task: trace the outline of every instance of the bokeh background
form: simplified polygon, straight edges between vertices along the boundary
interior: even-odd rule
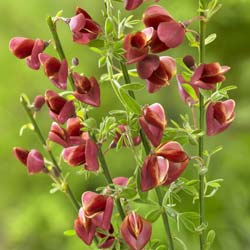
[[[65,237],[62,232],[72,228],[75,213],[67,199],[60,193],[49,195],[50,181],[45,175],[27,176],[26,170],[12,157],[12,146],[18,146],[42,149],[35,135],[30,131],[25,132],[23,137],[19,137],[19,130],[22,125],[27,122],[27,118],[19,103],[19,94],[25,92],[32,99],[36,94],[43,93],[48,88],[54,89],[41,70],[37,72],[30,70],[23,61],[16,60],[8,50],[8,41],[15,36],[22,36],[36,38],[51,39],[45,20],[47,15],[55,15],[60,9],[64,10],[64,16],[71,17],[76,6],[80,6],[86,9],[98,22],[103,23],[101,12],[103,8],[103,1],[97,0],[45,0],[41,1],[13,0],[11,1],[0,1],[0,47],[1,73],[0,96],[1,104],[0,108],[1,116],[0,129],[1,133],[0,146],[1,171],[0,178],[0,249],[7,250],[59,250],[87,249],[77,237]],[[229,130],[215,137],[206,139],[207,148],[213,148],[221,144],[225,149],[213,158],[208,179],[223,178],[225,182],[214,198],[206,200],[206,217],[209,222],[209,228],[215,229],[217,233],[214,250],[250,250],[250,188],[249,184],[250,174],[249,150],[250,146],[250,92],[249,88],[250,76],[250,48],[249,44],[250,30],[249,0],[221,0],[223,8],[211,21],[208,28],[208,33],[217,33],[217,40],[207,47],[207,62],[217,61],[232,67],[225,84],[236,84],[238,89],[229,94],[237,101],[237,119]],[[97,68],[97,56],[86,47],[71,43],[71,35],[66,25],[60,24],[59,30],[68,58],[75,56],[79,57],[81,70],[88,75],[100,76],[104,71]],[[171,86],[163,89],[158,94],[150,95],[143,91],[139,96],[140,103],[150,103],[158,101],[164,105],[168,117],[179,121],[178,113],[185,113],[189,112],[179,98],[175,80]],[[108,154],[107,160],[114,176],[123,175],[128,176],[133,172],[134,162],[130,152],[123,150],[119,152],[113,152]],[[161,4],[167,8],[177,20],[186,20],[197,14],[197,1],[167,1],[161,0]],[[69,180],[79,199],[83,191],[90,189],[94,190],[98,185],[104,185],[103,177],[91,176],[87,181],[83,175],[78,175],[75,171],[70,174]],[[102,108],[92,113],[98,120],[110,110],[120,108],[109,84],[102,84]],[[188,246],[188,250],[198,249],[198,238],[183,229],[179,232],[174,228],[175,233],[185,240]],[[174,51],[165,53],[179,57],[190,53],[197,57],[196,50],[188,47],[187,42]],[[51,121],[47,117],[47,112],[45,108],[38,118],[44,133],[48,133]],[[161,221],[159,220],[154,234],[164,239]],[[190,201],[185,201],[180,210],[187,211],[194,208]],[[149,1],[133,13],[138,19],[150,1]],[[190,177],[196,175],[191,166],[185,175]],[[118,3],[114,7],[123,11],[123,5]]]

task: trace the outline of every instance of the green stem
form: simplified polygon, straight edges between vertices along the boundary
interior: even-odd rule
[[[173,240],[171,232],[169,223],[167,214],[164,209],[164,212],[162,214],[162,218],[164,226],[166,232],[168,237],[169,249],[170,250],[174,250],[174,247]],[[160,206],[162,206],[163,198],[160,187],[155,188],[156,192]]]
[[[105,177],[108,184],[112,184],[113,183],[112,178],[110,173],[104,156],[102,150],[100,146],[99,151],[99,155],[98,153],[99,160],[101,164],[102,169]],[[125,218],[125,214],[121,204],[120,199],[116,199],[116,203],[117,209],[119,213],[122,220]]]
[[[61,60],[67,60],[66,56],[65,55],[64,50],[63,50],[61,42],[57,32],[56,23],[54,23],[51,16],[48,16],[47,19],[47,23],[48,25],[54,40],[57,52]],[[71,86],[73,90],[75,89],[74,84],[74,80],[72,76],[72,73],[69,73],[68,78],[70,82]]]
[[[78,202],[73,193],[71,189],[67,183],[65,183],[65,181],[62,175],[61,174],[61,170],[52,152],[48,147],[45,139],[36,121],[33,116],[33,114],[31,110],[27,101],[23,95],[21,95],[20,100],[20,101],[30,120],[34,128],[35,132],[38,136],[42,144],[48,153],[53,163],[56,170],[59,175],[59,177],[57,177],[61,183],[62,180],[65,184],[65,189],[64,191],[67,196],[71,201],[73,205],[77,212],[78,212],[80,207]]]
[[[204,187],[205,175],[203,174],[199,174],[199,205],[200,221],[200,225],[206,224],[205,223],[205,213],[204,192]],[[202,18],[199,23],[200,44],[199,47],[199,62],[200,64],[204,63],[205,59],[205,36],[206,24]],[[204,98],[201,93],[199,99],[199,129],[203,131],[205,126],[204,122],[205,118],[204,102]],[[202,135],[199,139],[199,147],[198,151],[200,159],[201,158],[203,158],[204,144],[204,138]],[[200,235],[200,250],[204,250],[205,245],[205,241],[206,233],[203,229]],[[199,0],[199,7],[201,7],[205,8],[206,4],[204,0]],[[200,16],[205,17],[205,13],[201,10],[200,15]]]
[[[174,247],[173,240],[172,236],[168,219],[168,216],[165,210],[164,211],[162,214],[162,218],[164,226],[167,236],[169,244],[169,250],[174,250]],[[145,152],[147,155],[150,154],[151,149],[147,139],[145,136],[145,135],[142,130],[140,130],[140,134],[144,148]],[[123,74],[126,85],[127,84],[131,83],[126,65],[124,62],[120,62],[121,67]],[[162,206],[162,202],[163,200],[161,192],[160,187],[155,188],[159,204]],[[132,97],[135,99],[134,93],[131,91],[133,94],[132,96],[130,93],[131,97]]]

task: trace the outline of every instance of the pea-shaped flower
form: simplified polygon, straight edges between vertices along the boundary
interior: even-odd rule
[[[141,61],[143,59],[148,55],[149,50],[149,46],[148,46],[152,38],[154,33],[154,29],[151,27],[143,30],[135,33],[136,34],[129,34],[125,37],[123,46],[125,50],[125,58],[127,59],[127,63],[129,64]]]
[[[163,134],[165,128],[167,123],[164,109],[163,108],[158,102],[147,107],[143,109],[143,114],[139,119],[139,123],[147,137],[154,146],[156,147],[160,144]]]
[[[128,10],[133,10],[140,6],[144,1],[145,0],[124,0],[125,9]],[[160,0],[155,0],[153,1],[157,2]]]
[[[90,41],[95,40],[100,33],[101,32],[101,28],[99,24],[94,21],[88,13],[84,10],[78,7],[76,10],[75,16],[70,19],[69,25],[70,29],[73,33],[73,41],[80,44],[88,44]]]
[[[207,64],[202,64],[197,68],[195,70],[190,83],[194,86],[204,89],[213,89],[215,88],[217,83],[222,82],[226,79],[224,75],[224,74],[230,70],[230,67],[226,66],[222,66],[218,63],[217,62],[213,63]]]
[[[52,57],[46,54],[39,54],[39,58],[40,62],[44,68],[44,72],[45,74],[49,79],[57,88],[65,90],[67,87],[68,67],[67,61],[65,59],[61,61],[54,57]]]
[[[75,86],[74,96],[79,100],[84,103],[88,104],[95,107],[99,107],[100,105],[100,88],[98,83],[94,76],[89,78],[82,76],[77,73],[73,73],[74,84]]]
[[[147,85],[147,89],[149,93],[153,93],[157,91],[161,88],[170,84],[169,82],[173,77],[176,73],[176,64],[175,60],[171,57],[167,56],[158,57],[157,55],[147,55],[142,61],[138,62],[137,67],[137,71],[140,77],[141,78],[146,80]]]
[[[51,90],[47,90],[45,94],[45,99],[46,103],[50,110],[50,112],[49,113],[52,119],[57,122],[63,124],[71,117],[75,116],[75,108],[73,102],[74,101],[68,101],[64,98],[59,95],[55,92]]]
[[[235,101],[231,99],[228,99],[230,100],[215,102],[217,103],[211,102],[209,105],[207,109],[206,115],[207,133],[208,136],[212,136],[222,132],[228,128],[234,120],[235,118]]]
[[[28,172],[30,175],[40,173],[47,169],[45,169],[44,159],[41,153],[38,151],[34,149],[30,151],[17,147],[16,146],[13,150],[14,155],[16,158],[18,160],[24,165],[27,167]]]
[[[122,223],[120,227],[120,229],[122,236],[126,242],[131,248],[131,250],[140,250],[144,248],[145,246],[149,241],[151,237],[152,231],[152,227],[151,223],[146,220],[139,215],[134,212],[130,212],[125,218]]]
[[[98,171],[99,167],[98,158],[98,145],[90,139],[87,139],[85,142],[79,145],[68,147],[63,150],[62,154],[64,161],[68,163],[69,165],[74,167],[77,166],[84,165],[84,168],[89,171]]]
[[[183,42],[185,35],[185,28],[183,24],[176,22],[168,12],[160,6],[150,6],[145,12],[143,16],[143,21],[146,27],[153,27],[155,31],[155,34],[150,44],[152,53],[157,53],[179,46]]]
[[[46,43],[43,40],[39,39],[35,39],[37,40],[21,37],[15,37],[10,40],[9,47],[10,50],[17,58],[22,59],[26,58],[26,62],[28,66],[32,69],[37,70],[40,68],[40,62],[38,56],[39,54],[43,52],[46,47]]]

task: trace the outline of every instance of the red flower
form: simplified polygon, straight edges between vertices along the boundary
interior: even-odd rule
[[[87,245],[91,245],[95,235],[96,227],[93,223],[92,220],[85,215],[84,212],[83,208],[82,207],[79,211],[78,217],[75,221],[74,224],[74,228],[78,237],[82,239]]]
[[[114,229],[112,225],[111,223],[110,228],[108,231],[109,236],[107,237],[108,236],[99,232],[96,232],[96,234],[99,238],[103,239],[106,238],[104,242],[103,242],[98,246],[101,250],[102,249],[110,248],[113,244],[115,240],[115,237],[111,235],[114,233]]]
[[[176,73],[176,64],[175,60],[171,57],[167,56],[159,57],[155,55],[147,55],[142,61],[138,62],[137,67],[137,71],[141,79],[146,79],[147,84],[147,88],[149,92],[149,93],[153,93],[157,91],[161,88],[165,86],[169,85],[169,82]]]
[[[45,99],[44,96],[40,95],[39,95],[37,96],[36,96],[33,103],[35,111],[39,111],[45,103]]]
[[[88,139],[83,143],[79,145],[68,147],[63,150],[62,154],[64,161],[68,163],[71,166],[77,166],[84,165],[84,168],[89,171],[98,171],[99,167],[98,158],[98,145],[90,139]]]
[[[131,248],[131,250],[140,250],[144,248],[145,246],[149,241],[151,237],[152,231],[152,227],[151,223],[146,220],[139,215],[134,212],[131,212],[130,214],[126,216],[121,225],[120,230],[123,237],[126,242]]]
[[[156,149],[154,154],[149,155],[145,160],[142,168],[141,175],[141,190],[144,192],[154,188],[161,185],[168,185],[175,181],[180,176],[187,166],[189,162],[189,158],[179,143],[172,141],[166,143],[161,145]]]
[[[74,96],[80,101],[93,106],[98,107],[100,106],[100,88],[98,83],[94,76],[89,78],[82,76],[77,73],[73,73],[74,82],[75,88]]]
[[[50,55],[44,54],[39,54],[39,58],[40,62],[44,68],[45,75],[50,79],[50,80],[57,88],[65,90],[67,87],[68,67],[67,61],[65,59],[60,62],[57,58],[49,56]]]
[[[122,135],[126,133],[126,129],[127,129],[126,125],[119,125],[114,138],[110,145],[110,148],[115,148]],[[136,146],[140,144],[141,143],[141,139],[140,136],[136,136],[132,138],[133,142],[133,145]],[[122,143],[123,146],[126,146],[126,144],[124,140]]]
[[[182,24],[175,21],[167,11],[160,6],[150,6],[145,12],[143,16],[143,21],[146,27],[153,27],[155,31],[155,34],[150,44],[152,53],[157,53],[179,46],[183,42],[185,35],[185,28]]]
[[[38,57],[39,53],[42,53],[46,46],[45,42],[40,39],[35,40],[22,37],[15,37],[10,40],[9,47],[10,50],[17,58],[22,59],[26,58],[26,62],[28,66],[32,69],[37,70],[40,68],[40,63]]]
[[[216,103],[212,102],[209,105],[207,109],[206,117],[207,129],[207,134],[208,136],[212,136],[222,132],[229,127],[235,118],[235,101],[231,99],[229,99],[229,100],[217,102]]]
[[[202,64],[197,68],[195,70],[190,83],[194,86],[204,89],[214,89],[217,83],[222,82],[226,79],[224,75],[224,74],[230,70],[230,67],[226,66],[222,66],[218,63],[216,62],[214,63],[206,64]]]
[[[126,187],[128,183],[128,178],[124,177],[115,177],[117,178],[113,178],[112,180],[115,185],[123,187]]]
[[[76,10],[76,15],[70,19],[69,25],[70,29],[73,33],[73,41],[80,44],[88,44],[90,41],[95,40],[100,33],[101,31],[101,27],[96,22],[92,20],[91,16],[84,10],[78,7]]]
[[[141,5],[144,1],[145,0],[124,0],[125,9],[127,10],[131,10],[135,9]],[[153,1],[157,2],[160,0],[155,0]]]
[[[163,108],[160,104],[156,103],[147,107],[143,109],[143,114],[139,119],[140,126],[141,126],[144,132],[152,144],[156,147],[160,144],[163,134],[165,128],[167,123],[164,109]]]
[[[141,61],[143,59],[148,55],[149,48],[149,44],[153,36],[154,29],[152,27],[144,29],[140,32],[136,32],[135,34],[129,34],[125,37],[123,46],[126,52],[125,53],[125,58],[127,59],[127,63],[129,64]]]
[[[28,172],[30,175],[39,173],[44,171],[45,169],[44,160],[42,154],[36,150],[34,150],[34,149],[30,151],[17,147],[16,146],[13,150],[14,155],[16,158],[18,160],[24,165],[27,167]]]
[[[75,116],[75,108],[73,102],[74,101],[68,101],[64,98],[59,95],[53,91],[52,90],[48,90],[45,94],[45,99],[46,103],[50,110],[50,113],[49,113],[52,119],[59,123],[64,124],[70,117]]]
[[[108,196],[98,194],[93,192],[88,191],[82,194],[82,204],[86,217],[91,219],[94,225],[104,230],[109,230],[111,225],[111,220],[113,209],[113,198],[112,198]]]
[[[64,147],[67,147],[81,144],[85,143],[86,140],[89,139],[88,133],[86,132],[81,131],[82,127],[83,127],[79,118],[75,117],[77,118],[70,118],[67,120],[66,129],[62,128],[55,122],[52,123],[49,133],[48,138],[49,140],[54,142]]]

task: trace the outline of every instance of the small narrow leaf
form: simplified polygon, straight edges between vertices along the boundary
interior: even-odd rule
[[[126,90],[130,90],[134,91],[141,90],[145,88],[145,84],[143,83],[129,83],[131,84],[126,84],[121,86],[121,89]]]
[[[62,233],[66,236],[72,236],[76,235],[76,233],[74,229],[70,229],[72,230],[67,230]]]
[[[205,40],[205,45],[207,45],[213,42],[217,37],[218,36],[214,33],[212,34],[210,34]]]
[[[156,221],[160,216],[162,213],[162,209],[160,208],[156,208],[158,209],[155,209],[151,211],[146,215],[146,219],[152,223]]]

